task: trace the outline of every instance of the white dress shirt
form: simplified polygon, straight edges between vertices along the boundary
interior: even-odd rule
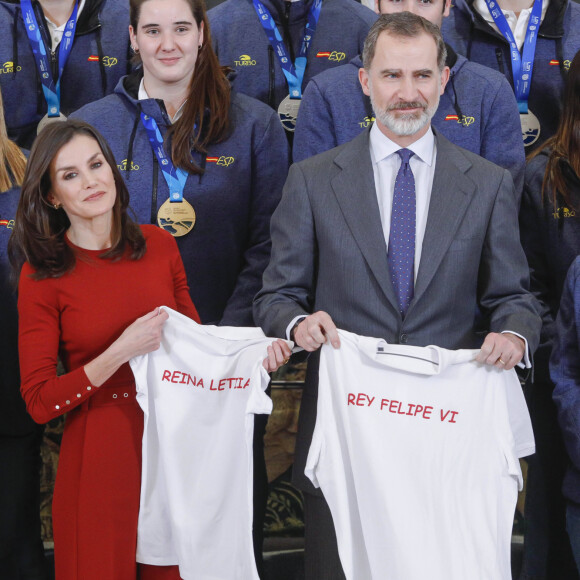
[[[521,11],[518,16],[511,10],[502,10],[502,11],[513,34],[519,50],[521,51],[524,42],[530,16],[532,11],[533,1],[530,7]],[[475,0],[473,5],[475,9],[493,29],[500,32],[489,10],[485,0]],[[541,16],[540,22],[543,22],[549,4],[549,0],[543,0]]]
[[[370,133],[370,151],[377,197],[382,225],[386,244],[388,248],[395,181],[402,162],[397,152],[401,147],[392,141],[381,132],[376,122],[372,127]],[[434,174],[436,157],[436,145],[434,135],[430,127],[426,134],[408,147],[414,154],[410,159],[410,167],[413,173],[415,181],[416,203],[416,229],[414,271],[416,280],[421,254],[423,240],[425,232]]]

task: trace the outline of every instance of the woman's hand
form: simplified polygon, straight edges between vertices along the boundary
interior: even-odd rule
[[[130,325],[125,330],[112,346],[116,346],[123,355],[125,362],[136,356],[143,355],[156,350],[160,347],[163,326],[169,316],[164,310],[157,308],[155,310],[137,319]]]
[[[97,357],[85,365],[84,369],[87,376],[93,386],[99,387],[115,373],[121,366],[135,356],[143,355],[158,349],[161,341],[163,325],[168,318],[168,313],[156,307],[155,310],[139,318],[126,328],[119,338],[112,343],[110,347]]]
[[[286,341],[278,339],[267,348],[268,356],[263,360],[263,365],[267,372],[273,372],[288,362],[292,352]]]

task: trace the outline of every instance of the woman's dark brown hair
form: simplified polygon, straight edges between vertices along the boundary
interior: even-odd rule
[[[37,136],[30,153],[21,189],[21,194],[16,214],[13,232],[8,244],[8,255],[17,277],[24,262],[28,261],[35,270],[34,279],[60,277],[74,268],[76,258],[74,249],[65,241],[65,234],[71,224],[63,208],[55,209],[48,199],[52,187],[50,170],[56,156],[62,147],[79,135],[88,136],[97,142],[106,161],[113,173],[117,194],[113,209],[111,240],[111,248],[104,251],[101,258],[118,259],[124,255],[128,247],[131,251],[129,257],[136,260],[142,257],[146,250],[146,244],[139,226],[131,220],[127,213],[129,194],[108,144],[99,132],[89,124],[73,118],[63,122],[56,122],[49,125]]]
[[[185,0],[189,5],[198,28],[203,24],[203,42],[199,50],[187,100],[183,108],[181,117],[168,130],[166,139],[172,138],[171,155],[174,165],[194,174],[199,174],[204,171],[194,163],[191,154],[192,149],[205,154],[209,144],[222,141],[227,135],[229,125],[230,85],[226,75],[228,68],[220,66],[219,61],[212,47],[209,23],[206,13],[204,0]],[[130,0],[130,23],[137,34],[141,7],[147,0]]]
[[[569,187],[562,168],[567,164],[571,167],[575,174],[580,177],[580,52],[578,52],[573,59],[568,73],[564,92],[562,114],[557,132],[544,143],[543,147],[535,151],[529,156],[528,160],[536,156],[544,149],[549,147],[550,151],[542,186],[542,197],[548,192],[557,211],[557,200],[559,196],[563,199],[568,207],[573,208],[575,204],[571,198]]]

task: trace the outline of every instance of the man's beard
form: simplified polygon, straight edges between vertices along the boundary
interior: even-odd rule
[[[415,134],[428,124],[437,110],[439,103],[439,96],[433,106],[429,108],[428,103],[419,101],[409,102],[400,102],[382,109],[378,107],[374,101],[371,90],[371,104],[377,120],[390,131],[396,135],[401,136],[409,136]],[[410,108],[422,108],[420,112],[396,114],[395,111]]]

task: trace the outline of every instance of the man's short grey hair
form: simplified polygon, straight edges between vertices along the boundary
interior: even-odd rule
[[[433,37],[437,47],[437,58],[439,71],[442,71],[445,66],[447,55],[446,47],[439,27],[422,17],[409,12],[401,12],[392,14],[384,14],[380,15],[371,28],[365,40],[363,51],[363,66],[368,72],[375,54],[377,41],[382,32],[386,32],[390,35],[395,36],[411,38],[415,38],[424,32]]]

